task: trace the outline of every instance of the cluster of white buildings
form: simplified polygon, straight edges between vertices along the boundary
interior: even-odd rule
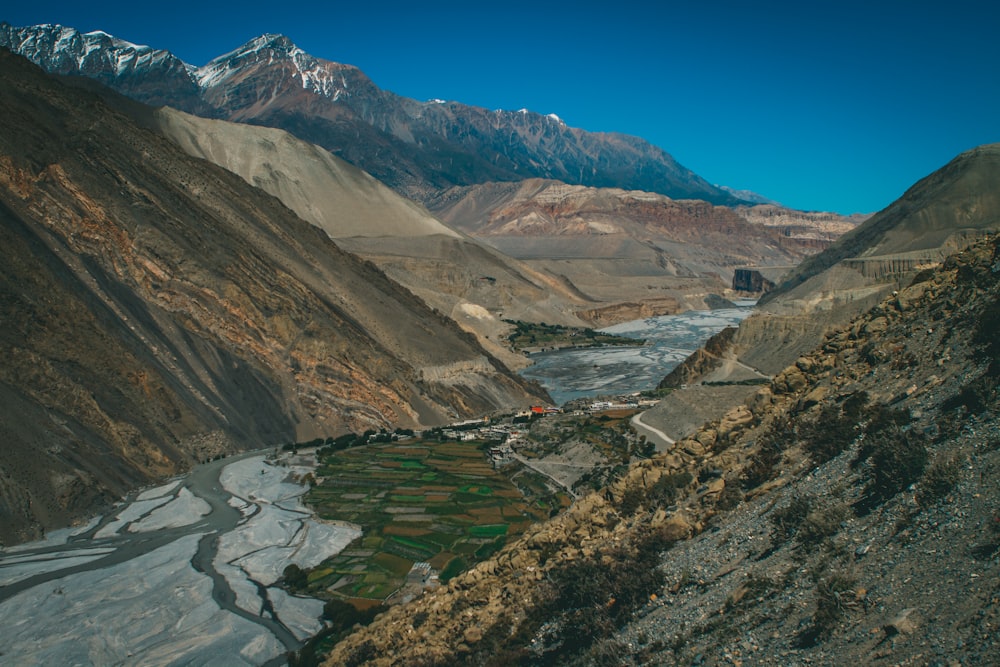
[[[606,401],[598,401],[591,403],[588,407],[589,412],[600,412],[612,410],[617,410],[636,409],[650,407],[658,403],[658,399],[642,399],[635,401],[620,402]]]

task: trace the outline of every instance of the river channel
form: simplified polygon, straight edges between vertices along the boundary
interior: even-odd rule
[[[736,307],[701,311],[690,311],[676,315],[655,317],[623,323],[599,331],[646,340],[646,345],[639,347],[611,347],[557,350],[532,354],[533,365],[520,371],[523,377],[541,382],[558,406],[575,399],[607,395],[627,394],[654,389],[671,370],[716,333],[727,327],[737,325],[750,314],[756,302],[751,300],[735,301]]]
[[[296,481],[313,468],[308,457],[294,457],[271,463],[258,451],[198,466],[189,476],[133,494],[113,512],[81,528],[53,532],[45,540],[0,551],[0,663],[23,665],[88,664],[99,665],[284,665],[284,656],[321,628],[322,601],[292,596],[274,585],[287,563],[310,567],[344,548],[361,533],[354,525],[317,521],[300,501],[306,487]]]

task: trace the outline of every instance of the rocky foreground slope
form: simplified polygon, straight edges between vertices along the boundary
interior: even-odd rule
[[[916,276],[912,283],[834,332],[737,407],[676,444],[671,451],[636,465],[610,488],[579,500],[561,516],[539,525],[492,558],[409,605],[394,608],[337,644],[328,665],[672,664],[749,665],[846,664],[991,664],[1000,652],[1000,466],[1000,346],[995,335],[1000,311],[1000,238],[992,235]]]
[[[543,392],[527,384],[475,343],[473,338],[366,262],[339,250],[322,231],[300,219],[278,201],[225,170],[182,153],[173,143],[137,125],[96,96],[57,82],[24,59],[0,49],[0,109],[5,129],[0,135],[0,381],[0,425],[5,451],[0,463],[0,539],[6,542],[38,537],[42,528],[58,526],[120,496],[127,489],[226,451],[396,425],[428,425],[538,401]]]

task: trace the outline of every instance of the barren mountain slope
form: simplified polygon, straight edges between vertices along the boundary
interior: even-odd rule
[[[473,339],[369,264],[339,250],[320,230],[296,217],[277,200],[218,167],[183,154],[173,143],[138,127],[94,96],[53,81],[24,59],[1,52],[0,111],[8,128],[0,136],[0,218],[3,222],[2,305],[0,388],[5,397],[0,417],[6,451],[0,466],[0,508],[4,541],[37,536],[39,527],[62,524],[138,483],[183,469],[190,463],[229,450],[372,427],[427,424],[539,400],[531,388],[485,352]]]
[[[832,247],[802,262],[785,280],[760,300],[760,313],[744,320],[725,354],[771,375],[817,344],[826,331],[844,323],[908,281],[925,268],[936,266],[946,256],[983,234],[1000,229],[1000,144],[991,144],[966,152],[913,186],[897,201],[840,238]],[[691,362],[679,367],[674,377],[665,380],[665,387],[693,381],[718,364],[702,364],[695,370]]]
[[[929,664],[949,660],[965,664],[991,664],[1000,649],[1000,428],[997,386],[1000,358],[995,332],[1000,304],[1000,237],[981,240],[827,338],[742,404],[676,444],[673,450],[637,464],[608,489],[579,500],[565,513],[534,528],[499,554],[409,605],[395,607],[337,644],[326,665],[687,664]]]
[[[445,226],[421,207],[398,195],[368,174],[316,146],[300,140],[282,130],[200,118],[166,107],[153,111],[152,124],[190,155],[208,160],[234,173],[278,198],[301,217],[326,231],[331,238],[440,235],[458,238],[457,233]]]
[[[523,319],[580,326],[584,324],[573,313],[589,305],[565,281],[532,268],[445,226],[420,206],[400,196],[369,175],[320,148],[297,139],[281,130],[201,118],[163,107],[145,120],[181,146],[188,154],[208,159],[272,194],[303,218],[324,230],[340,247],[371,261],[434,308],[456,320],[463,328],[476,334],[481,344],[509,364],[524,365],[526,359],[498,343],[509,328],[501,319]]]
[[[631,302],[667,312],[703,306],[706,294],[725,291],[732,282],[734,268],[742,266],[789,266],[827,246],[839,231],[834,227],[821,233],[788,232],[809,226],[805,214],[786,226],[755,224],[745,220],[747,213],[697,200],[675,200],[653,193],[606,188],[591,188],[532,178],[518,183],[492,183],[444,191],[428,205],[446,223],[550,273],[564,275],[588,295],[603,302]],[[595,321],[605,320],[610,312],[619,309],[607,303],[584,315]]]

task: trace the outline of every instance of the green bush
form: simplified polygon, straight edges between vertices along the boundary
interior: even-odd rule
[[[830,635],[838,622],[844,617],[849,610],[857,606],[856,580],[853,575],[842,572],[835,572],[818,582],[816,590],[816,600],[817,608],[813,618],[813,623],[819,638],[824,638]]]
[[[928,454],[923,435],[912,431],[904,430],[897,425],[893,424],[876,432],[867,434],[865,444],[858,456],[859,462],[865,453],[870,464],[870,479],[863,497],[855,507],[861,515],[865,514],[920,479],[927,464]]]
[[[807,550],[812,550],[837,533],[841,529],[841,524],[846,516],[845,508],[840,505],[827,505],[818,507],[809,512],[801,523],[796,534],[796,541]]]
[[[812,618],[811,624],[798,635],[796,643],[799,647],[807,648],[814,646],[831,635],[840,621],[846,616],[847,612],[858,607],[858,597],[856,589],[856,578],[847,572],[835,572],[817,582],[816,593],[816,610]]]
[[[296,564],[292,563],[285,567],[283,574],[284,583],[289,590],[293,592],[305,591],[308,587],[308,574]]]
[[[786,539],[793,537],[814,507],[814,501],[810,496],[794,495],[788,504],[774,510],[769,518],[778,537]]]
[[[793,445],[797,439],[797,424],[790,415],[782,415],[774,421],[760,439],[761,443],[757,451],[752,454],[747,465],[744,469],[741,483],[744,489],[751,490],[772,479],[776,474],[776,468],[783,458],[784,451]]]
[[[904,431],[897,428],[882,432],[875,438],[871,460],[873,467],[873,476],[872,483],[875,492],[880,494],[885,498],[889,498],[918,480],[923,472],[928,460],[928,453],[922,437],[911,431]]]
[[[919,484],[921,502],[930,503],[948,494],[959,481],[961,470],[961,459],[956,456],[940,456],[926,470]]]
[[[848,448],[860,433],[859,423],[865,399],[861,398],[861,404],[853,397],[840,406],[832,403],[824,406],[813,420],[806,422],[802,429],[801,438],[804,450],[808,453],[813,464],[818,466],[836,457]]]
[[[643,501],[645,496],[645,490],[640,486],[634,485],[628,487],[624,492],[618,508],[619,513],[623,516],[630,516],[636,513]]]
[[[744,471],[741,483],[744,489],[751,490],[774,478],[775,474],[775,469],[782,459],[785,446],[780,441],[773,439],[767,439],[751,457]]]
[[[679,472],[662,475],[646,492],[646,502],[651,509],[669,506],[674,502],[682,490],[692,484],[694,477],[688,472]]]

